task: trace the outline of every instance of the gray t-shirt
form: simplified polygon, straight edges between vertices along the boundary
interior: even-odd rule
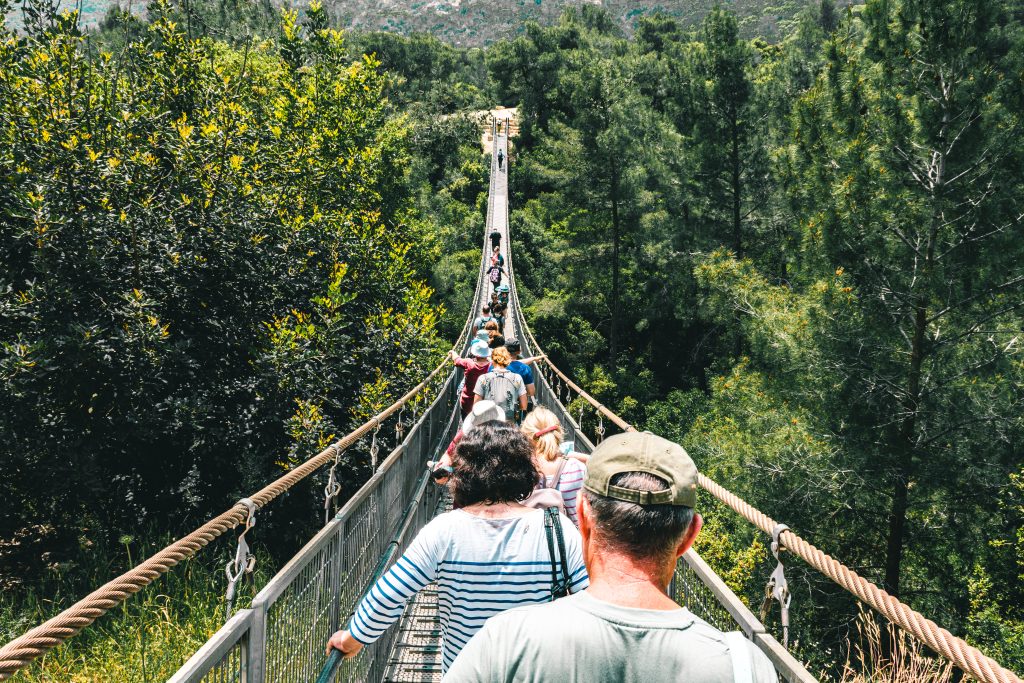
[[[498,682],[535,683],[558,681],[661,683],[684,681],[688,683],[733,683],[733,664],[723,634],[684,608],[666,611],[622,607],[593,598],[585,591],[547,604],[513,609],[491,618],[463,649],[443,679],[447,683],[494,683]],[[749,641],[743,641],[747,647],[754,683],[777,683],[777,677],[769,659]]]

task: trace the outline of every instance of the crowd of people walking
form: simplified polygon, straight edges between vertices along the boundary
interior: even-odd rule
[[[450,352],[450,361],[464,371],[460,396],[461,426],[444,455],[431,465],[434,482],[449,489],[454,509],[437,516],[420,531],[397,562],[371,587],[355,609],[347,628],[334,634],[327,645],[350,659],[379,638],[400,618],[410,598],[431,583],[437,585],[443,679],[459,683],[505,681],[604,681],[720,683],[776,683],[772,662],[741,633],[722,633],[679,605],[666,592],[679,559],[693,545],[703,523],[696,509],[697,468],[683,447],[650,433],[629,432],[608,437],[589,454],[576,452],[555,412],[537,404],[533,367],[543,356],[522,359],[519,340],[504,337],[509,301],[500,232],[494,230],[487,274],[494,290],[472,325],[468,356]]]

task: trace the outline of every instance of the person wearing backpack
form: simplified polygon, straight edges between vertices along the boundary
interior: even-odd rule
[[[485,304],[482,308],[481,315],[474,320],[473,327],[473,333],[474,335],[485,327],[486,323],[497,320],[491,315],[490,306]]]
[[[460,358],[454,350],[449,352],[449,359],[457,366],[464,369],[464,383],[460,399],[461,416],[465,417],[471,410],[476,400],[474,390],[480,378],[488,373],[491,351],[486,342],[477,339],[470,345],[470,358]]]
[[[704,523],[697,511],[698,469],[682,447],[650,433],[628,432],[607,437],[591,454],[577,508],[590,585],[586,590],[546,604],[512,609],[491,617],[463,648],[442,679],[446,683],[546,683],[550,681],[612,681],[624,683],[777,683],[778,678],[769,657],[740,631],[723,633],[674,601],[667,590],[680,557],[690,548]]]
[[[505,411],[506,420],[513,421],[517,405],[524,412],[527,406],[527,393],[522,377],[507,368],[512,359],[507,349],[500,347],[491,351],[492,370],[484,375],[478,380],[474,391],[475,395],[474,402],[485,400],[492,400]]]
[[[507,273],[502,266],[496,265],[492,265],[488,270],[488,277],[496,291],[501,286],[502,276]]]
[[[523,421],[521,430],[529,439],[534,451],[534,460],[542,479],[538,484],[538,490],[547,489],[557,491],[561,496],[562,508],[574,525],[579,526],[577,511],[577,501],[586,472],[586,466],[580,460],[563,455],[560,448],[565,434],[556,415],[545,407],[538,406]]]

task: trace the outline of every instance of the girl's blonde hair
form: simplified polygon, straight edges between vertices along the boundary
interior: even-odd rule
[[[560,447],[564,437],[564,432],[556,415],[551,411],[543,407],[538,406],[526,416],[521,426],[521,430],[530,440],[536,454],[548,461],[553,461],[561,456]],[[551,430],[539,436],[536,434],[546,430]]]
[[[511,362],[511,354],[503,347],[493,349],[491,359],[493,364],[503,368],[508,366]]]

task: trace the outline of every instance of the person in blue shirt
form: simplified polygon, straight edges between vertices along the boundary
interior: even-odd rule
[[[516,339],[508,339],[505,343],[505,347],[509,352],[513,359],[507,368],[511,371],[521,376],[525,384],[529,403],[532,404],[535,390],[533,371],[526,362],[519,360],[521,352],[521,347],[520,342]],[[538,358],[527,359],[532,362]],[[526,410],[529,412],[530,408]]]

